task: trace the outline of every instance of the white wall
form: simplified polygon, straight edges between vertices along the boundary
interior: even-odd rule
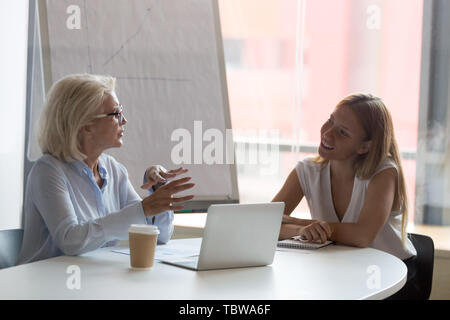
[[[436,250],[435,253],[434,266],[433,275],[432,292],[431,290],[430,300],[450,300],[450,251],[445,251]]]
[[[23,183],[23,169],[25,126],[27,55],[28,23],[28,0],[22,0],[16,1],[0,0],[0,106],[0,212],[0,230],[5,229],[20,228],[22,223]]]

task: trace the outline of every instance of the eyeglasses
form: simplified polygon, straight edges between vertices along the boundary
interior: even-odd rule
[[[109,116],[113,116],[117,117],[118,121],[120,124],[122,123],[124,119],[123,110],[123,106],[121,105],[119,105],[119,110],[118,112],[114,112],[110,113],[102,114],[95,116],[94,119],[107,117]]]

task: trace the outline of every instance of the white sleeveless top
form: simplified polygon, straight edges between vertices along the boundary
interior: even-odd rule
[[[312,219],[324,221],[332,223],[340,223],[335,211],[332,198],[330,174],[330,164],[322,165],[313,162],[310,157],[298,162],[296,166],[296,171],[305,197],[309,207]],[[392,211],[387,221],[369,247],[384,251],[393,255],[403,260],[416,255],[416,250],[408,238],[404,247],[401,240],[401,211]],[[366,191],[371,179],[363,180],[359,179],[355,176],[353,188],[350,202],[341,222],[344,223],[356,223],[358,220],[365,201]],[[398,169],[395,163],[391,159],[386,159],[384,163],[378,168],[372,177],[383,170],[390,168]]]

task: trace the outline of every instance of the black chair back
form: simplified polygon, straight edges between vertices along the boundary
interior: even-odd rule
[[[430,296],[432,287],[433,274],[434,262],[434,245],[433,240],[429,237],[424,235],[409,233],[408,237],[416,249],[417,253],[416,263],[417,271],[417,282],[420,290],[418,295],[416,299],[424,300],[428,300]]]

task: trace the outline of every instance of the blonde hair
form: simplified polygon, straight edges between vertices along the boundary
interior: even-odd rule
[[[346,97],[337,104],[336,109],[344,106],[348,107],[359,119],[366,133],[366,141],[370,140],[371,142],[368,152],[358,156],[355,162],[354,169],[358,178],[363,179],[370,179],[378,167],[384,162],[386,158],[390,158],[396,165],[398,169],[398,196],[400,200],[400,209],[402,213],[401,232],[402,242],[405,243],[406,237],[406,229],[408,221],[408,201],[405,180],[401,163],[400,154],[394,134],[393,124],[391,114],[381,99],[369,94],[353,94]],[[312,160],[317,163],[325,164],[329,161],[319,156]]]
[[[48,153],[61,160],[66,161],[82,160],[87,157],[80,150],[80,129],[84,126],[89,124],[100,111],[106,93],[111,92],[115,90],[115,78],[108,76],[85,74],[73,74],[65,77],[53,84],[47,95],[42,115],[41,114],[38,140],[42,153]]]

